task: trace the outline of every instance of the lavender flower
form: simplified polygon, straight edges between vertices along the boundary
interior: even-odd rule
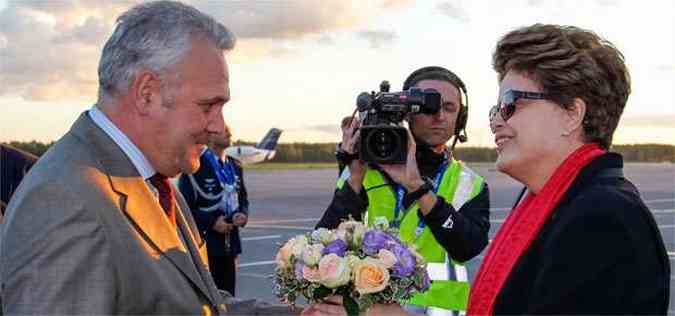
[[[381,248],[385,248],[386,243],[392,238],[382,231],[376,230],[370,230],[365,233],[363,238],[362,247],[363,251],[367,254],[373,256],[377,254]]]
[[[399,244],[391,246],[389,250],[396,256],[397,260],[396,264],[392,268],[392,275],[399,277],[407,277],[411,275],[415,270],[415,266],[416,262],[414,257],[412,253],[404,246]]]
[[[333,241],[326,245],[322,252],[323,256],[333,253],[343,258],[347,249],[347,245],[346,242],[341,239],[337,239]]]
[[[301,263],[297,262],[296,262],[294,266],[294,272],[296,279],[301,280],[303,279],[303,274],[302,269],[303,265]]]
[[[423,272],[422,270],[423,275],[423,279],[422,284],[419,285],[418,288],[419,291],[423,292],[428,290],[430,286],[430,278],[428,273],[425,269]]]

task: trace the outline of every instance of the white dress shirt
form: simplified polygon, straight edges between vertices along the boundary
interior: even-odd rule
[[[153,176],[156,172],[154,168],[136,145],[100,110],[94,105],[88,112],[88,114],[95,124],[101,128],[120,148],[131,161],[138,171],[141,176],[146,180]]]

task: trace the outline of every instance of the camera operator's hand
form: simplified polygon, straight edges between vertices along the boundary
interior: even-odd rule
[[[358,130],[360,123],[357,118],[352,118],[351,123],[343,121],[344,124],[341,125],[342,133],[342,138],[341,149],[348,153],[352,154],[356,152],[356,148],[358,145],[360,137],[360,130]],[[354,159],[349,165],[350,176],[347,182],[355,193],[360,193],[362,186],[362,182],[367,169],[367,164],[359,159]]]
[[[416,142],[408,129],[408,137],[409,143],[406,165],[379,165],[381,169],[385,172],[396,182],[403,185],[409,193],[418,190],[424,183],[420,175],[416,159]],[[433,192],[429,192],[418,199],[417,201],[423,214],[427,215],[436,203],[437,199]]]
[[[379,167],[385,172],[397,183],[403,185],[409,193],[416,190],[424,183],[420,175],[416,159],[416,142],[408,129],[408,146],[407,159],[405,164],[380,164]]]

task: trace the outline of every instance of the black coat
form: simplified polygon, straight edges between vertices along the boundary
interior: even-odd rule
[[[200,158],[200,167],[195,173],[190,176],[184,174],[180,176],[178,186],[181,193],[185,199],[191,210],[196,223],[206,242],[209,257],[215,256],[220,257],[227,255],[239,255],[242,251],[239,229],[236,226],[228,235],[220,233],[212,229],[213,226],[217,219],[222,214],[219,210],[209,212],[201,210],[200,208],[209,207],[220,202],[220,198],[211,200],[203,196],[194,188],[190,177],[192,177],[203,192],[215,195],[220,194],[223,190],[209,161],[203,153]],[[248,214],[249,203],[243,175],[243,170],[239,161],[233,158],[228,156],[228,160],[234,163],[234,168],[237,179],[239,209],[235,212],[241,212]],[[226,221],[231,224],[232,220],[230,216]]]
[[[610,314],[667,314],[669,294],[670,268],[666,250],[653,216],[641,199],[639,193],[632,183],[620,175],[613,175],[607,170],[622,171],[623,163],[620,154],[608,153],[594,160],[582,170],[563,197],[529,248],[521,257],[514,267],[497,298],[493,312],[498,315],[544,314],[587,315]]]
[[[4,210],[9,203],[10,198],[19,185],[21,181],[38,158],[31,154],[4,144],[0,144],[0,210],[4,215]]]

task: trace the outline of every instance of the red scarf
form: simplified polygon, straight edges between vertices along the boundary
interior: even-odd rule
[[[538,194],[529,194],[509,215],[493,240],[486,256],[482,263],[471,291],[468,308],[468,315],[492,315],[495,302],[507,278],[520,257],[529,247],[560,200],[582,168],[596,158],[604,153],[597,144],[586,144],[574,151],[555,171]]]

